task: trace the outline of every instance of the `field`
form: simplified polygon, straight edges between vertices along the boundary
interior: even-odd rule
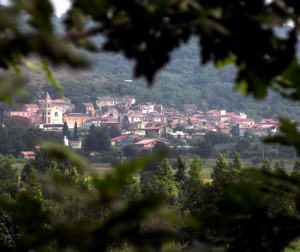
[[[110,164],[106,163],[93,163],[91,164],[92,168],[92,173],[96,175],[97,176],[104,176],[109,173],[113,172],[114,169]],[[204,159],[202,160],[203,164],[203,168],[202,171],[205,181],[211,181],[211,174],[212,168],[215,164],[216,163],[216,159]],[[284,167],[288,172],[292,171],[294,163],[294,161],[292,160],[282,160]],[[254,166],[251,161],[252,160],[243,159],[245,160],[242,160],[243,165],[245,168],[249,168],[254,167]],[[277,160],[272,160],[271,162],[273,166]],[[188,160],[188,162],[187,160],[188,166],[191,161],[192,160]],[[260,168],[261,164],[260,164],[259,164],[255,166]],[[176,163],[176,160],[172,160],[173,163]],[[232,162],[231,158],[227,161]]]

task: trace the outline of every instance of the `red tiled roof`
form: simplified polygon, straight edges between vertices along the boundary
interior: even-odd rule
[[[279,124],[279,120],[273,119],[264,119],[260,121],[262,122],[261,123],[275,124]]]
[[[148,145],[157,141],[157,139],[145,139],[140,141],[134,144],[138,145]]]
[[[111,139],[111,141],[119,141],[123,140],[129,136],[127,135],[122,135]]]
[[[224,129],[230,128],[228,126],[224,125],[220,125],[218,126],[217,127],[217,128]]]
[[[87,114],[77,113],[71,113],[67,114],[64,116],[69,117],[91,117],[91,116]]]
[[[91,103],[81,103],[85,106],[95,106]]]
[[[55,103],[68,104],[67,102],[61,99],[54,99],[56,100],[51,100],[51,103]],[[39,103],[45,103],[45,100],[38,100]]]
[[[157,126],[150,126],[144,129],[147,130],[153,130],[160,129],[164,127],[164,125],[161,125]]]
[[[54,99],[56,100],[51,100],[51,103],[61,103],[66,104],[67,102],[61,99]]]
[[[234,117],[233,121],[237,123],[238,122],[254,122],[254,120],[250,118],[237,118],[235,119]]]
[[[21,154],[25,156],[34,155],[36,154],[32,151],[21,151]]]
[[[38,105],[34,104],[24,104],[24,106],[34,108],[39,108]]]
[[[245,129],[254,128],[254,125],[242,125],[238,128]]]
[[[240,116],[232,112],[229,112],[225,114],[228,116],[231,117],[238,117]]]
[[[110,120],[112,121],[106,120],[108,121],[104,121],[101,123],[106,124],[119,124],[119,122],[118,121],[114,121]]]

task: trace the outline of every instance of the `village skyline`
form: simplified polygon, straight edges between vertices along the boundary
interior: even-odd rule
[[[227,134],[235,134],[239,137],[242,137],[246,131],[259,136],[264,136],[276,132],[279,122],[277,119],[269,118],[264,118],[257,121],[248,117],[244,112],[228,112],[225,110],[209,110],[205,112],[201,110],[194,104],[183,104],[184,112],[172,107],[168,107],[149,101],[150,102],[137,103],[135,97],[127,97],[115,98],[107,96],[99,96],[95,103],[89,102],[85,102],[76,107],[69,98],[54,99],[53,100],[47,92],[45,99],[39,99],[36,103],[28,104],[24,104],[20,110],[4,111],[3,117],[20,117],[27,118],[32,124],[32,126],[46,130],[50,128],[61,128],[65,121],[70,129],[73,129],[76,121],[78,128],[89,129],[92,125],[97,126],[116,126],[125,134],[131,133],[146,137],[153,135],[157,135],[157,137],[178,138],[196,138],[202,136],[207,132],[212,131],[221,132]],[[233,133],[234,129],[236,133]]]

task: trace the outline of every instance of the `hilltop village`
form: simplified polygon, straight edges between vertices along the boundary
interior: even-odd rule
[[[111,139],[113,145],[125,145],[125,142],[131,141],[137,146],[144,148],[152,148],[158,139],[162,139],[166,142],[170,139],[203,139],[206,133],[212,131],[223,133],[238,137],[243,137],[246,131],[259,136],[264,136],[270,134],[275,133],[278,126],[278,120],[274,119],[264,119],[257,121],[247,117],[245,113],[238,113],[228,112],[224,110],[210,110],[206,112],[201,111],[193,104],[185,104],[184,107],[185,112],[181,112],[174,108],[164,108],[162,105],[149,102],[138,104],[133,97],[114,98],[110,97],[98,97],[95,103],[87,102],[76,108],[68,98],[58,99],[52,99],[47,92],[45,99],[38,100],[36,104],[24,104],[21,110],[17,111],[8,111],[4,112],[4,117],[18,117],[27,118],[36,127],[46,130],[62,130],[64,122],[71,130],[77,124],[78,129],[89,129],[92,125],[99,126],[117,127],[121,130],[122,134],[121,136]],[[80,148],[81,144],[77,144],[75,148]],[[68,139],[65,139],[65,144],[68,145]]]

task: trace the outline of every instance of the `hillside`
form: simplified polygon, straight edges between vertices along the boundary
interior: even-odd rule
[[[172,104],[179,108],[186,103],[193,103],[199,106],[201,110],[216,109],[224,109],[228,111],[239,112],[243,112],[254,118],[283,116],[296,119],[300,119],[300,108],[293,103],[284,100],[274,93],[270,93],[267,99],[263,101],[257,101],[250,97],[244,97],[240,92],[234,92],[234,86],[235,70],[232,66],[216,71],[212,65],[200,65],[199,52],[196,38],[176,51],[172,56],[171,63],[162,71],[157,75],[153,88],[149,88],[144,80],[140,79],[135,80],[131,83],[125,83],[124,79],[132,79],[133,66],[133,62],[126,60],[120,55],[106,53],[92,54],[86,54],[90,59],[93,64],[92,69],[77,71],[64,67],[55,68],[56,75],[64,89],[64,95],[72,100],[73,103],[78,104],[82,102],[94,101],[97,96],[114,96],[119,97],[127,95],[135,96],[138,102],[145,101],[154,101],[169,106]],[[29,72],[30,82],[30,91],[33,99],[41,98],[47,90],[53,98],[58,95],[51,85],[46,83],[42,77]],[[95,41],[97,45],[101,45],[104,39],[97,37]]]

